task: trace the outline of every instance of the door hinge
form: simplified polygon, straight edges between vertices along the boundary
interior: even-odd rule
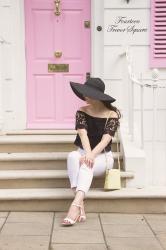
[[[90,72],[86,72],[86,82],[91,76]]]

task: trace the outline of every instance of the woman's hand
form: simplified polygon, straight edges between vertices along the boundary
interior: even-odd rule
[[[94,155],[92,153],[88,153],[84,155],[80,158],[80,164],[81,166],[84,162],[89,168],[92,168],[94,164],[94,159],[95,161]]]
[[[85,155],[84,155],[82,156],[81,156],[79,161],[80,165],[81,166],[85,161]]]

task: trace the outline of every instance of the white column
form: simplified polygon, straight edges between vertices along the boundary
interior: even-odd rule
[[[6,0],[4,1],[0,1],[1,9],[2,12],[0,16],[0,20],[2,24],[2,36],[6,42],[3,46],[3,69],[1,69],[3,74],[3,85],[1,85],[1,89],[3,86],[3,131],[12,130],[21,130],[26,128],[26,78],[25,67],[26,69],[25,60],[25,41],[24,28],[25,24],[24,15],[24,1],[20,0]]]
[[[103,32],[104,26],[104,1],[100,0],[92,0],[91,3],[91,59],[92,57],[91,66],[91,75],[95,77],[99,77],[103,78],[104,66],[104,34],[103,36],[104,30]],[[101,26],[103,30],[99,31],[97,30],[97,26]]]
[[[0,130],[2,130],[3,124],[3,115],[2,100],[2,51],[3,41],[1,37],[0,38]]]
[[[0,130],[2,130],[3,126],[3,106],[2,95],[3,97],[2,92],[3,81],[2,70],[2,55],[3,53],[2,52],[4,43],[3,32],[2,34],[3,25],[3,21],[4,20],[0,19]],[[3,1],[1,1],[0,4],[0,17],[3,18],[2,15],[2,7]]]

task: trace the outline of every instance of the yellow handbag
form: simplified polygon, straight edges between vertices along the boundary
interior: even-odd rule
[[[121,189],[121,183],[120,166],[119,152],[120,153],[118,142],[117,140],[117,145],[118,161],[118,169],[113,169],[115,168],[109,169],[109,168],[107,156],[105,150],[106,149],[104,149],[106,161],[106,171],[105,175],[104,190],[107,191],[112,190],[116,190]],[[108,117],[106,122],[107,124],[108,119]],[[117,131],[117,136],[118,134],[118,129]],[[118,136],[117,137],[118,139]]]
[[[104,191],[105,190],[114,190],[121,189],[121,180],[120,173],[119,169],[107,169],[105,175]]]

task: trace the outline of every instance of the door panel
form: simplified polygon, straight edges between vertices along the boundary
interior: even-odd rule
[[[41,119],[49,119],[55,115],[55,111],[54,94],[54,79],[53,77],[45,76],[36,76],[35,81],[34,92],[36,95],[34,99],[38,101],[33,105],[36,106],[36,112],[35,117],[40,120]],[[48,106],[49,108],[49,109],[47,108]]]

